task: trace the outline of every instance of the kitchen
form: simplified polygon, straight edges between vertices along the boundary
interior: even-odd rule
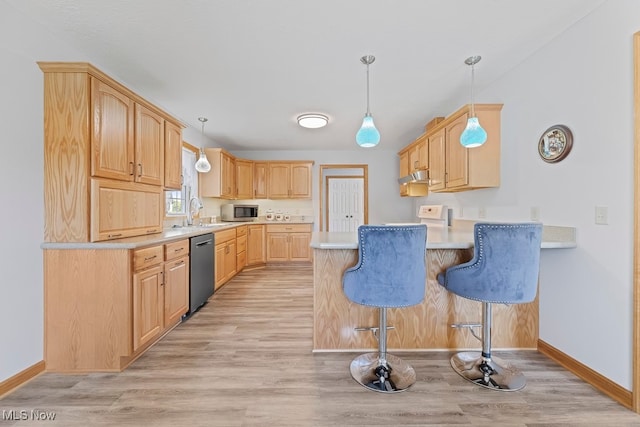
[[[476,94],[477,101],[503,103],[503,138],[500,188],[455,194],[432,194],[424,200],[401,198],[397,193],[397,150],[381,146],[371,151],[326,149],[316,141],[312,150],[265,150],[231,149],[233,154],[243,158],[266,160],[313,160],[315,164],[369,164],[370,222],[413,221],[417,205],[443,203],[453,208],[455,217],[479,219],[481,210],[488,219],[530,219],[532,207],[537,207],[543,223],[577,227],[579,249],[544,254],[540,283],[550,284],[542,288],[540,337],[629,391],[634,377],[632,373],[633,217],[633,200],[632,35],[639,28],[633,17],[638,6],[633,2],[607,2],[528,59]],[[20,209],[19,213],[4,212],[3,237],[12,244],[11,253],[20,253],[17,260],[7,256],[3,265],[9,279],[3,294],[3,326],[0,335],[4,342],[14,343],[15,350],[1,354],[1,378],[8,379],[43,360],[43,284],[41,243],[44,230],[42,127],[42,74],[35,62],[43,60],[75,60],[88,57],[15,9],[5,4],[2,10],[7,22],[3,27],[3,56],[6,60],[4,90],[10,100],[3,114],[8,136],[2,171],[6,182],[20,181],[20,186],[10,186],[10,205]],[[553,123],[569,123],[575,134],[575,146],[569,157],[557,165],[544,164],[537,156],[536,145],[541,132]],[[382,132],[385,127],[376,72],[391,61],[378,55],[378,62],[372,66],[372,110]],[[357,117],[364,112],[362,71],[358,51],[353,55],[356,90],[353,101]],[[438,115],[447,115],[469,99],[466,85],[456,98],[443,105]],[[609,225],[594,225],[594,206],[609,206]],[[404,146],[417,137],[430,116],[412,124],[414,130],[401,142]],[[200,129],[192,127],[185,129],[184,140],[200,146]],[[592,351],[592,340],[581,338],[585,329],[598,336],[599,347],[612,351]],[[319,212],[315,197],[309,206],[294,207]],[[26,159],[38,166],[28,170],[17,159]],[[603,21],[608,23],[607,35],[598,33]],[[15,227],[15,216],[31,227]],[[460,70],[468,84],[468,71],[462,64]],[[567,301],[575,302],[567,316]],[[17,41],[15,34],[30,35]],[[216,128],[212,120],[207,128]],[[576,202],[566,203],[571,196]],[[622,246],[623,251],[610,250]]]

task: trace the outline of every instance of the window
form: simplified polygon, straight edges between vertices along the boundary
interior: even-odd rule
[[[190,198],[198,196],[198,177],[195,169],[196,153],[190,149],[183,147],[182,152],[182,187],[181,191],[165,191],[166,216],[186,215],[186,207]]]

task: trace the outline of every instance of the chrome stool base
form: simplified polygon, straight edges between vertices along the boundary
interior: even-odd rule
[[[482,356],[482,352],[461,352],[454,355],[451,359],[451,365],[454,370],[465,379],[478,385],[489,389],[503,391],[516,391],[522,389],[526,384],[526,379],[522,373],[507,362],[492,356],[488,362]]]
[[[392,393],[405,391],[415,383],[416,379],[416,375],[413,367],[398,357],[390,354],[386,354],[387,364],[380,363],[379,353],[366,353],[359,356],[352,361],[350,367],[350,371],[353,378],[364,387],[370,390],[385,393]]]

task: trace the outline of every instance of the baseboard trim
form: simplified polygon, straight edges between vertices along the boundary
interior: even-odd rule
[[[40,374],[45,370],[45,361],[40,361],[4,381],[0,382],[0,398],[14,390]]]
[[[632,392],[624,388],[607,378],[585,365],[545,342],[539,339],[538,342],[538,351],[556,362],[592,386],[627,408],[633,411],[633,403]]]

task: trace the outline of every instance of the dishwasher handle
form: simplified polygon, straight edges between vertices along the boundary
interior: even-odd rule
[[[194,246],[198,247],[211,244],[213,243],[213,239],[210,239],[208,240],[196,243],[196,245]]]

